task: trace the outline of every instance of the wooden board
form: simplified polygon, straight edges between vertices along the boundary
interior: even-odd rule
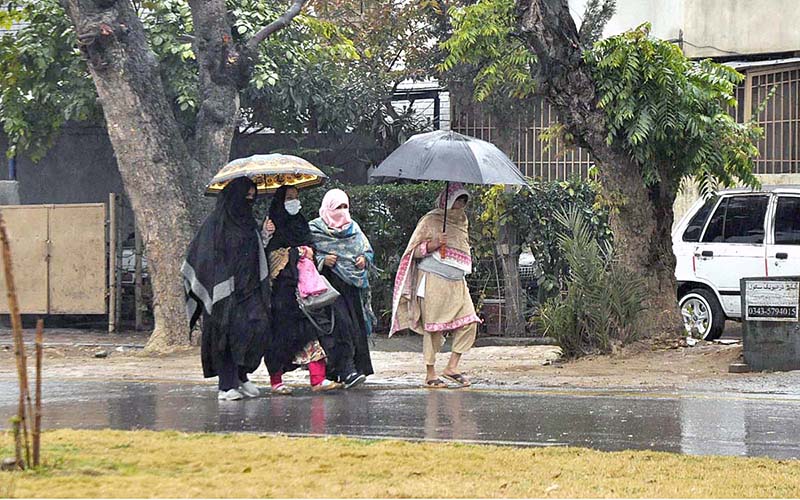
[[[56,205],[51,207],[49,219],[50,242],[50,314],[106,314],[105,204],[84,204],[82,205]]]
[[[48,208],[44,206],[2,206],[1,210],[7,226],[15,282],[21,314],[48,314],[48,291],[47,276],[48,272],[47,255],[48,225]],[[9,314],[4,268],[0,265],[0,313]]]

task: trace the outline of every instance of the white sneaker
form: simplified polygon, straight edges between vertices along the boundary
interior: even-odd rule
[[[246,381],[240,385],[238,390],[245,396],[251,398],[255,398],[259,396],[260,392],[258,388],[255,384],[250,381]]]
[[[243,399],[243,394],[236,389],[231,389],[227,391],[220,390],[217,398],[221,401],[234,401]]]

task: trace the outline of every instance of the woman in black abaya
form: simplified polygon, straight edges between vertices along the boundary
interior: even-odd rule
[[[261,238],[252,210],[256,192],[256,185],[249,178],[238,178],[231,181],[219,195],[215,209],[206,219],[189,247],[186,259],[181,269],[187,296],[187,308],[191,330],[202,316],[201,360],[205,377],[219,376],[219,400],[233,400],[259,396],[259,390],[248,378],[248,374],[256,370],[265,351],[270,325],[270,294],[267,263]]]

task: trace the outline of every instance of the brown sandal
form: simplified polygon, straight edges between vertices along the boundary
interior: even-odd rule
[[[457,384],[461,387],[467,387],[471,385],[471,382],[465,377],[461,374],[455,374],[451,375],[442,373],[442,377],[453,382]]]
[[[435,378],[437,379],[427,380],[424,386],[425,388],[432,389],[439,389],[446,388],[447,384],[439,378]]]

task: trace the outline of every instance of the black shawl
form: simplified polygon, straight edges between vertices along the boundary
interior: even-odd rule
[[[274,194],[270,205],[269,216],[276,228],[268,244],[267,251],[271,251],[278,248],[284,248],[304,246],[313,246],[313,240],[306,218],[300,213],[291,216],[286,210],[284,206],[287,186],[281,186]]]
[[[267,264],[258,229],[252,210],[253,201],[246,199],[247,193],[255,185],[249,178],[237,178],[230,182],[220,194],[215,209],[204,222],[190,245],[181,269],[187,298],[190,332],[202,315],[203,320],[202,358],[205,377],[217,375],[223,354],[229,350],[236,364],[255,370],[264,351],[263,340],[268,324],[269,293]]]

